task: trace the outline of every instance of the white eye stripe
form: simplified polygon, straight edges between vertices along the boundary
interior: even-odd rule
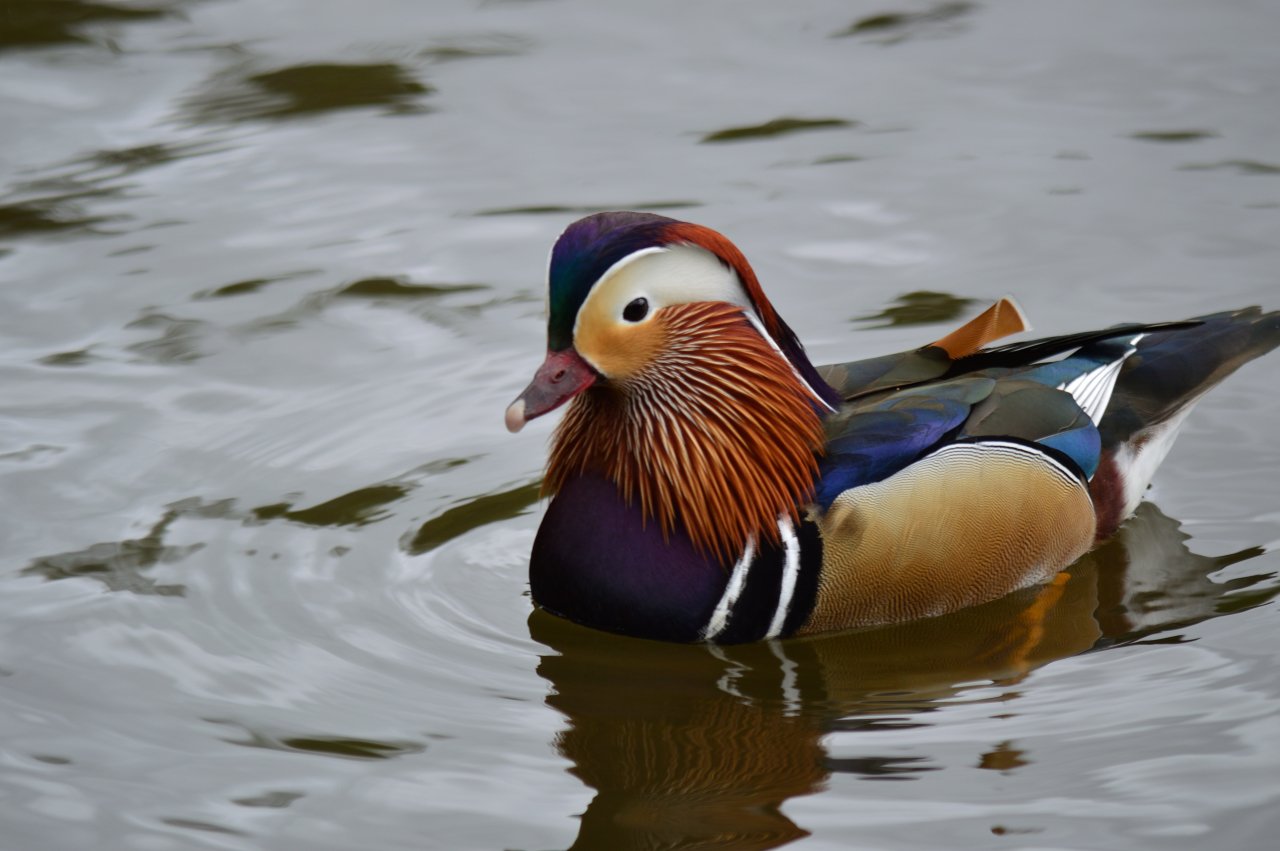
[[[723,264],[716,255],[700,247],[686,244],[673,245],[640,249],[618,260],[597,280],[577,314],[574,331],[576,338],[584,317],[593,313],[589,306],[594,302],[603,309],[603,316],[622,317],[627,305],[637,298],[644,297],[648,303],[648,316],[668,305],[708,301],[726,302],[750,309],[750,302],[735,272]]]

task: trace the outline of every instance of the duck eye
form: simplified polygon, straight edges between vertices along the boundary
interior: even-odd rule
[[[649,305],[646,298],[641,297],[633,300],[626,305],[623,312],[623,318],[630,322],[638,322],[645,318],[649,310]]]

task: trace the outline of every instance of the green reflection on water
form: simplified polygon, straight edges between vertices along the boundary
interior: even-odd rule
[[[1152,131],[1144,131],[1132,133],[1129,137],[1136,140],[1160,143],[1182,143],[1195,142],[1216,137],[1216,133],[1208,130],[1194,129],[1184,130]]]
[[[148,7],[89,2],[82,0],[5,0],[0,6],[0,50],[22,47],[32,47],[89,41],[80,32],[81,27],[97,23],[151,20],[171,14],[169,7]]]
[[[392,298],[413,298],[432,297],[451,294],[481,291],[489,288],[482,284],[424,284],[412,283],[402,276],[394,277],[375,277],[358,280],[344,286],[334,294],[339,297]]]
[[[419,51],[417,56],[437,62],[448,62],[469,59],[516,56],[527,52],[533,44],[529,39],[517,36],[498,34],[490,34],[466,38],[456,38],[448,39]]]
[[[197,500],[188,500],[170,506],[156,523],[141,537],[94,544],[82,550],[51,555],[35,559],[22,571],[23,575],[40,575],[51,581],[73,578],[90,578],[99,581],[110,591],[126,591],[138,594],[164,596],[184,596],[185,584],[159,584],[145,572],[158,565],[174,563],[203,548],[204,543],[177,546],[164,543],[165,536],[176,520],[187,514],[212,517],[223,516],[230,506],[230,501],[206,505]]]
[[[809,119],[789,117],[781,117],[760,124],[732,127],[708,133],[702,137],[701,143],[719,143],[776,137],[801,132],[826,129],[843,128],[854,126],[855,122],[837,118],[827,118]]]
[[[877,313],[856,317],[854,321],[878,322],[877,327],[904,326],[938,323],[950,321],[960,316],[968,306],[974,303],[975,299],[934,291],[914,291],[899,296],[892,305]]]
[[[160,822],[175,827],[217,834],[221,834],[233,836],[247,836],[252,835],[244,831],[205,821],[186,818],[162,818]]]
[[[281,518],[311,526],[363,526],[389,517],[392,513],[384,507],[403,498],[412,489],[410,485],[390,484],[381,484],[355,490],[325,502],[303,509],[293,509],[291,504],[286,502],[256,507],[251,512],[254,518],[261,520]]]
[[[1190,171],[1214,171],[1219,170],[1234,171],[1242,175],[1262,175],[1269,176],[1280,175],[1280,165],[1272,164],[1254,160],[1231,159],[1213,163],[1194,163],[1181,166],[1181,170]]]
[[[257,292],[269,284],[285,279],[281,277],[274,277],[272,278],[256,278],[232,283],[211,290],[198,292],[192,297],[198,300],[213,298],[223,298],[251,294]]]
[[[285,808],[297,800],[304,797],[304,793],[278,790],[265,792],[261,795],[232,799],[232,803],[245,807],[258,808]]]
[[[418,80],[410,69],[394,63],[305,63],[249,75],[235,69],[218,75],[187,103],[189,114],[199,121],[240,121],[296,118],[355,108],[386,107],[391,113],[419,113],[425,110],[420,103],[421,98],[434,92],[434,88]]]
[[[917,35],[947,26],[954,27],[956,23],[977,10],[977,4],[966,2],[944,2],[928,10],[917,12],[887,12],[870,15],[857,20],[846,29],[833,34],[834,38],[859,37],[874,37],[882,44],[895,44]]]
[[[189,157],[209,152],[210,146],[199,144],[171,144],[155,143],[124,148],[100,150],[84,160],[87,164],[101,168],[118,168],[126,173],[162,165]]]
[[[127,349],[145,359],[164,364],[186,363],[203,358],[207,354],[200,345],[209,329],[208,323],[196,319],[181,318],[159,313],[149,313],[127,324],[127,329],[159,330],[159,336],[129,345]]]
[[[44,365],[59,367],[75,367],[82,366],[96,360],[88,347],[83,349],[53,353],[40,358],[38,362]]]
[[[406,551],[415,555],[432,550],[478,527],[521,515],[538,500],[541,486],[539,481],[502,491],[483,495],[455,505],[422,525],[405,546]]]
[[[62,196],[23,201],[0,205],[0,238],[24,235],[43,234],[55,234],[66,231],[92,231],[95,225],[108,221],[111,217],[88,215],[82,213],[76,201],[85,196]]]
[[[209,723],[238,727],[248,736],[243,739],[225,739],[228,743],[250,747],[304,753],[358,760],[383,760],[405,755],[420,753],[426,750],[426,745],[419,742],[383,740],[353,737],[320,735],[292,736],[271,735],[251,729],[237,722],[210,718]]]

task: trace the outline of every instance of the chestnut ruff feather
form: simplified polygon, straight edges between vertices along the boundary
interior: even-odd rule
[[[698,550],[732,564],[751,536],[778,543],[777,517],[785,512],[797,520],[798,508],[811,500],[825,435],[815,400],[784,357],[755,329],[740,307],[720,302],[703,302],[666,307],[653,316],[664,341],[653,361],[625,381],[603,381],[574,398],[554,435],[542,493],[553,496],[569,479],[593,470],[611,479],[630,505],[638,500],[645,522],[656,518],[665,534],[682,524]]]

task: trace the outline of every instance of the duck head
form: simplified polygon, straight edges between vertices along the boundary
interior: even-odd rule
[[[651,214],[608,211],[583,218],[566,228],[551,252],[548,279],[548,352],[532,382],[505,412],[510,431],[573,400],[554,438],[544,490],[553,494],[576,474],[597,473],[611,479],[629,502],[638,501],[645,518],[656,518],[665,531],[682,522],[699,548],[728,555],[755,533],[775,531],[778,514],[795,510],[811,490],[822,441],[821,415],[839,402],[836,392],[819,378],[796,336],[771,306],[745,257],[729,240],[711,229]]]

